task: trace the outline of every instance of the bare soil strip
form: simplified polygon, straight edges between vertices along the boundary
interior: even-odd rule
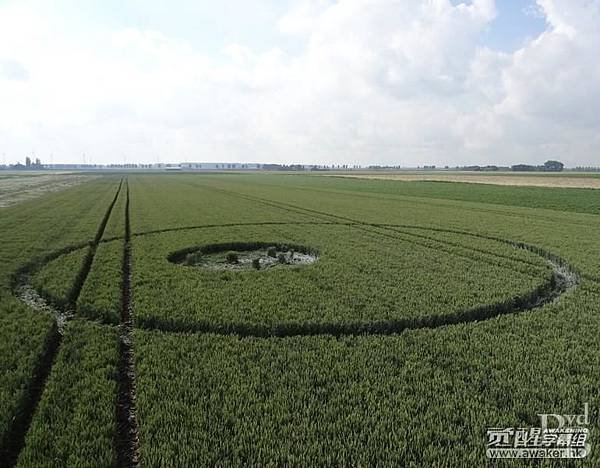
[[[458,182],[465,183],[517,186],[547,187],[564,188],[581,188],[600,189],[600,178],[588,177],[550,176],[520,175],[494,175],[460,174],[455,173],[451,174],[440,173],[426,174],[388,173],[379,174],[375,173],[365,173],[363,174],[325,174],[322,176],[331,177],[354,178],[363,179],[384,180]]]
[[[74,314],[80,291],[88,276],[97,246],[101,239],[121,189],[121,182],[115,195],[100,223],[94,239],[91,243],[86,257],[77,276],[67,299],[67,306],[62,313],[53,313],[57,308],[50,304],[38,294],[32,295],[33,288],[28,284],[28,278],[44,265],[44,261],[33,261],[18,271],[14,279],[14,293],[28,305],[37,310],[55,315],[56,321],[48,332],[45,346],[33,375],[31,384],[23,401],[19,406],[7,439],[6,447],[0,447],[0,454],[2,466],[12,467],[16,464],[20,453],[25,443],[25,438],[38,405],[62,342],[65,321]],[[45,258],[46,262],[59,256],[50,254]]]
[[[50,300],[45,298],[40,294],[29,284],[22,284],[18,290],[18,294],[23,302],[36,311],[50,315],[54,318],[59,334],[64,335],[66,324],[74,315],[72,311],[53,304]]]
[[[117,465],[123,467],[136,467],[140,465],[140,453],[139,434],[136,409],[135,374],[133,339],[133,306],[131,282],[132,264],[130,219],[129,210],[129,187],[126,183],[125,234],[123,255],[122,306],[119,342],[120,355],[117,406],[117,430],[116,451]]]

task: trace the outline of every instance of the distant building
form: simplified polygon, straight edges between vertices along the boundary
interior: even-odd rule
[[[299,171],[316,170],[316,166],[312,166],[297,164],[286,165],[267,163],[238,163],[216,162],[194,162],[172,163],[153,163],[97,164],[82,164],[78,163],[56,164],[41,164],[38,158],[34,163],[29,158],[29,165],[24,165],[20,163],[13,165],[0,165],[0,169],[27,170],[39,169],[62,170],[82,170],[86,171],[97,170],[109,171],[130,170],[179,171],[251,171],[255,170],[274,171]],[[346,168],[348,166],[339,166]]]
[[[92,164],[65,163],[67,164],[46,164],[41,166],[46,169],[59,170],[87,170],[102,169],[106,166],[94,164]]]
[[[262,168],[261,164],[251,163],[216,163],[208,162],[210,163],[200,162],[185,162],[178,165],[184,170],[257,170]]]

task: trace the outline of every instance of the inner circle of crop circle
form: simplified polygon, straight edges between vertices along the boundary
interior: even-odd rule
[[[294,243],[254,241],[252,242],[232,242],[208,244],[184,248],[169,254],[167,258],[170,262],[188,267],[198,267],[213,270],[241,271],[245,270],[258,271],[295,267],[311,264],[318,260],[318,252],[314,248]]]

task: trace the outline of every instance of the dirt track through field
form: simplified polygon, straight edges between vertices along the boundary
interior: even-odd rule
[[[131,285],[132,265],[129,185],[126,181],[125,231],[123,258],[122,305],[119,344],[120,357],[119,362],[119,379],[117,403],[117,434],[116,455],[118,466],[123,467],[136,467],[140,465],[139,433],[136,408],[135,375],[133,339],[133,293]]]

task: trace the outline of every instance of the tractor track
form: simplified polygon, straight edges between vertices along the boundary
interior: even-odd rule
[[[16,416],[7,444],[0,443],[0,466],[14,466],[24,445],[26,435],[59,351],[63,335],[61,320],[66,321],[74,314],[79,296],[89,274],[99,243],[122,241],[123,247],[119,341],[118,383],[116,407],[116,435],[114,443],[115,466],[138,467],[141,463],[139,426],[136,408],[136,382],[134,345],[134,308],[132,280],[133,259],[132,239],[143,236],[197,229],[255,226],[284,227],[290,225],[347,226],[364,232],[369,235],[404,241],[432,249],[436,249],[474,261],[490,261],[467,255],[468,251],[477,255],[488,256],[519,264],[523,269],[539,266],[530,261],[428,235],[426,231],[456,234],[507,244],[533,253],[545,259],[552,266],[552,274],[533,290],[505,301],[464,310],[448,315],[434,315],[417,318],[365,323],[327,323],[281,324],[266,326],[249,324],[179,323],[158,317],[137,318],[135,327],[145,330],[178,333],[206,333],[244,337],[274,338],[294,336],[329,335],[333,336],[358,335],[388,335],[401,333],[406,330],[427,329],[485,320],[502,315],[523,312],[549,304],[579,284],[581,277],[598,283],[600,279],[581,273],[562,258],[549,251],[526,243],[464,231],[424,226],[378,223],[372,223],[223,189],[213,189],[227,195],[293,213],[311,216],[316,221],[234,223],[181,226],[131,233],[129,184],[126,178],[120,181],[117,191],[101,221],[93,240],[64,247],[29,262],[13,275],[13,294],[26,302],[24,291],[46,303],[55,311],[56,321],[47,335],[43,352],[36,367],[26,399],[19,407],[20,416]],[[69,292],[64,300],[48,297],[35,291],[29,284],[29,278],[49,262],[69,253],[84,248],[89,249]],[[124,193],[126,197],[125,210],[125,231],[123,236],[102,238],[118,197]],[[453,248],[463,249],[463,253],[457,253]],[[112,323],[104,323],[107,327],[117,325]],[[28,304],[37,308],[31,299]]]
[[[435,250],[440,250],[450,255],[472,261],[482,261],[490,265],[498,264],[486,258],[475,258],[469,254],[457,251],[446,246],[452,246],[461,250],[525,265],[525,268],[538,267],[525,259],[507,257],[501,254],[470,246],[463,245],[447,240],[442,240],[434,237],[412,232],[410,230],[421,229],[435,232],[465,235],[480,239],[490,240],[515,246],[519,243],[496,237],[450,229],[424,227],[412,225],[396,225],[381,223],[371,223],[312,209],[301,207],[291,204],[269,200],[223,189],[215,189],[223,194],[283,210],[288,212],[316,217],[328,222],[336,221],[353,227],[359,230],[382,237],[399,240],[430,249],[433,247],[426,242],[433,242],[437,244]],[[521,273],[528,274],[527,271],[517,269]],[[510,269],[515,269],[513,265]]]
[[[121,467],[138,467],[140,463],[140,450],[138,425],[136,408],[135,369],[133,339],[133,293],[131,285],[132,269],[132,253],[131,242],[129,185],[126,181],[125,230],[122,271],[122,295],[121,322],[119,326],[119,341],[118,390],[116,410],[117,430],[115,449],[117,465]]]
[[[14,274],[12,279],[13,293],[30,306],[49,309],[56,309],[60,307],[63,322],[74,315],[78,298],[92,265],[98,244],[102,238],[107,224],[122,187],[122,179],[116,192],[103,217],[92,241],[59,250],[30,262],[21,268]],[[63,331],[60,325],[65,325],[55,316],[56,320],[50,329],[45,339],[45,345],[35,369],[30,386],[14,417],[6,439],[0,448],[0,458],[3,466],[10,467],[15,466],[25,443],[26,436],[58,354],[63,337]],[[46,305],[42,295],[32,298],[31,290],[28,290],[28,278],[36,271],[48,262],[78,248],[84,248],[88,246],[88,251],[66,299],[65,304],[58,304]]]

